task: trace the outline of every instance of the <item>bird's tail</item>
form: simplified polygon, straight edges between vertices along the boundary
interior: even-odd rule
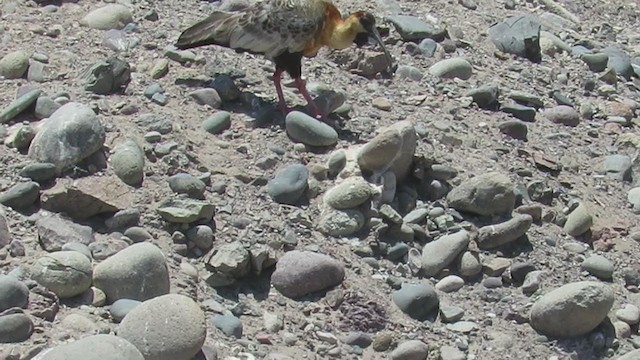
[[[215,11],[205,19],[193,25],[184,31],[182,33],[175,44],[178,49],[187,49],[207,45],[212,45],[229,46],[230,37],[233,29],[236,28],[241,17],[239,13],[231,13],[220,11]]]

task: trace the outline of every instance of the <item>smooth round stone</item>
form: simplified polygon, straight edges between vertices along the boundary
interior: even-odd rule
[[[545,110],[543,114],[546,118],[554,123],[561,124],[573,127],[577,126],[580,122],[580,115],[578,111],[572,107],[564,105],[559,105],[552,108]]]
[[[361,177],[351,177],[333,187],[327,191],[324,197],[324,202],[328,205],[336,209],[346,209],[358,207],[370,199],[373,193],[373,189],[369,183]]]
[[[482,269],[482,265],[479,260],[477,256],[473,253],[469,251],[465,251],[461,257],[458,266],[458,270],[461,275],[467,277],[472,277],[477,275],[481,273]]]
[[[614,294],[610,287],[602,283],[590,281],[583,281],[564,285],[546,294],[536,301],[531,309],[530,316],[530,323],[533,328],[543,335],[562,338],[578,337],[587,334],[597,327],[606,317],[614,302]]]
[[[40,257],[35,263],[32,268],[32,279],[53,292],[61,299],[74,297],[83,293],[89,289],[92,283],[92,267],[91,260],[81,253],[74,251],[58,251]]]
[[[27,71],[29,64],[29,54],[21,50],[17,50],[9,53],[0,59],[0,77],[3,77],[7,79],[18,79],[23,77]]]
[[[268,183],[267,188],[268,193],[273,200],[281,204],[295,204],[304,193],[308,185],[309,170],[304,165],[300,164],[293,164],[287,166],[276,173],[274,178]]]
[[[205,88],[203,89],[199,89],[191,92],[189,95],[197,104],[202,105],[206,105],[212,108],[217,109],[221,107],[222,101],[221,97],[215,89],[209,88]]]
[[[90,248],[86,245],[79,242],[73,241],[75,242],[70,242],[62,245],[61,250],[64,251],[75,251],[82,254],[88,258],[88,259],[92,259],[92,253]]]
[[[398,79],[406,79],[414,81],[419,81],[422,79],[423,75],[421,71],[417,68],[412,66],[404,65],[399,65],[396,71],[396,75]]]
[[[204,198],[204,194],[206,187],[205,183],[201,180],[192,175],[184,173],[180,173],[172,176],[168,179],[170,189],[177,194],[186,194],[190,197],[198,199]]]
[[[622,356],[617,358],[616,360],[635,360],[640,359],[640,349],[638,349],[629,352]]]
[[[361,230],[364,225],[366,220],[364,214],[360,211],[356,209],[350,209],[338,210],[332,209],[324,212],[321,216],[318,225],[319,230],[323,233],[330,236],[337,237],[349,236],[354,234]]]
[[[126,229],[123,235],[130,239],[135,243],[138,243],[153,239],[153,237],[147,230],[142,227],[137,226],[133,226]]]
[[[110,306],[109,311],[114,321],[118,323],[122,321],[127,314],[135,308],[142,303],[141,301],[128,299],[119,299]]]
[[[347,161],[346,155],[346,151],[342,149],[334,151],[330,156],[327,162],[328,173],[330,177],[335,177],[345,168]]]
[[[626,304],[623,308],[617,310],[615,314],[618,319],[625,322],[630,325],[634,325],[640,323],[640,309],[636,306],[632,304]]]
[[[392,297],[393,302],[397,305],[400,310],[412,318],[421,321],[428,319],[432,315],[436,312],[439,305],[439,298],[434,288],[427,284],[406,284],[405,282],[399,290],[393,292]]]
[[[145,157],[143,152],[139,145],[132,139],[127,139],[114,147],[113,153],[109,159],[112,168],[114,172],[126,185],[137,186],[143,181],[144,175],[144,169]]]
[[[423,360],[427,358],[429,351],[429,346],[423,342],[418,340],[408,340],[400,344],[391,352],[390,356],[392,360]]]
[[[447,201],[449,206],[457,210],[472,213],[483,216],[487,216],[511,213],[514,209],[516,197],[513,191],[514,185],[508,176],[499,172],[491,172],[475,176],[464,181],[450,191],[447,195]]]
[[[235,316],[231,314],[225,314],[223,315],[215,315],[211,322],[215,327],[222,331],[225,335],[230,337],[241,338],[243,333],[243,325],[240,319]]]
[[[92,11],[85,16],[81,21],[81,23],[91,28],[99,30],[122,29],[129,23],[133,22],[132,12],[128,7],[118,4],[109,4]]]
[[[13,313],[0,316],[0,344],[9,343],[17,343],[25,341],[30,338],[34,327],[32,320],[27,314],[21,313]]]
[[[48,163],[32,163],[27,165],[21,170],[20,175],[24,177],[29,178],[34,181],[39,182],[46,182],[55,178],[56,176],[56,168],[54,164]]]
[[[433,76],[441,78],[458,78],[463,80],[467,80],[471,77],[473,70],[472,66],[466,59],[458,57],[459,58],[454,58],[442,60],[433,65],[429,69],[429,73]]]
[[[0,275],[0,313],[12,307],[24,308],[28,304],[29,296],[29,290],[23,282],[12,276],[4,275]]]
[[[114,335],[102,334],[85,337],[75,341],[55,347],[49,351],[45,351],[39,360],[144,360],[145,358],[135,346],[123,338]]]
[[[464,281],[461,277],[454,275],[448,275],[439,281],[434,287],[438,290],[447,293],[456,291],[464,286]]]
[[[221,111],[214,114],[203,121],[202,125],[203,129],[210,133],[215,135],[221,133],[225,130],[229,129],[231,125],[231,114],[225,111]]]
[[[580,203],[567,217],[567,219],[563,227],[564,231],[568,234],[575,237],[583,234],[588,231],[591,227],[593,223],[593,219],[587,207],[584,203]]]
[[[187,296],[176,294],[166,294],[146,301],[133,308],[124,318],[118,328],[117,334],[134,345],[143,355],[145,359],[164,360],[190,360],[199,352],[203,345],[207,334],[205,319],[205,315],[198,304]]]
[[[291,298],[299,298],[312,293],[324,290],[339,284],[344,280],[345,272],[343,264],[337,260],[327,255],[306,251],[301,251],[295,250],[286,253],[276,264],[276,269],[272,275],[271,280],[273,287],[285,296]]]
[[[197,225],[187,231],[186,235],[189,241],[193,242],[197,247],[203,250],[207,250],[211,248],[213,244],[214,238],[214,234],[212,228],[208,226],[204,225]]]
[[[36,182],[24,182],[15,185],[6,191],[0,194],[0,204],[19,210],[29,207],[40,197],[40,185]]]
[[[294,140],[310,146],[316,146],[320,147],[327,146],[331,146],[336,144],[338,139],[338,134],[332,127],[308,115],[298,111],[292,111],[285,117],[285,123],[287,134]]]
[[[498,127],[501,132],[506,135],[514,139],[526,141],[527,140],[528,130],[526,123],[520,120],[508,120],[501,123]]]
[[[582,269],[599,278],[603,280],[609,280],[612,278],[614,270],[614,264],[609,260],[603,256],[599,255],[593,255],[585,259],[581,266]]]

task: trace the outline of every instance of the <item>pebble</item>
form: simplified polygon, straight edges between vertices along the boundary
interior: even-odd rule
[[[479,260],[477,256],[473,253],[469,251],[465,251],[461,257],[458,266],[458,270],[461,275],[467,277],[474,277],[482,272],[482,265]]]
[[[430,58],[434,56],[438,47],[438,43],[434,40],[430,38],[425,38],[427,39],[423,39],[418,45],[418,48],[422,54],[426,57]]]
[[[446,328],[449,330],[455,332],[465,333],[469,333],[473,331],[478,329],[478,325],[474,322],[470,321],[456,321],[458,322],[446,324]]]
[[[16,51],[10,52],[0,59],[0,77],[4,77],[6,79],[18,79],[23,77],[26,73],[29,66],[29,55],[26,51],[18,50]]]
[[[196,246],[202,250],[208,250],[212,247],[214,239],[214,235],[213,231],[210,226],[202,225],[198,225],[188,230],[186,234],[189,241],[193,242]]]
[[[87,245],[77,242],[68,242],[70,243],[66,243],[61,247],[61,251],[74,251],[79,253],[85,256],[89,259],[91,260],[92,258],[92,254],[90,249]]]
[[[458,78],[462,80],[468,80],[472,76],[473,70],[472,65],[464,58],[459,57],[449,59],[441,60],[433,65],[429,69],[429,73],[435,77],[449,79],[454,78]]]
[[[32,268],[32,279],[53,292],[61,299],[70,298],[82,294],[90,288],[92,281],[92,267],[91,260],[81,253],[73,251],[60,251],[47,254],[37,259]]]
[[[527,275],[531,272],[536,270],[536,266],[531,262],[516,262],[511,265],[510,270],[511,279],[516,283],[523,283]]]
[[[11,120],[24,111],[33,105],[37,100],[41,93],[41,89],[35,89],[19,96],[0,112],[0,123],[4,123]]]
[[[276,264],[276,268],[271,278],[271,282],[275,289],[287,297],[292,298],[299,298],[309,294],[330,288],[339,284],[344,280],[345,272],[343,264],[331,257],[327,255],[306,251],[301,251],[295,250],[286,253]]]
[[[440,309],[440,315],[442,322],[449,323],[454,323],[462,319],[465,313],[463,309],[459,307],[453,306],[442,306]]]
[[[144,360],[145,358],[135,346],[126,340],[118,336],[107,334],[100,334],[87,336],[75,341],[57,346],[50,350],[42,353],[42,357],[38,356],[38,360]]]
[[[358,207],[370,199],[373,194],[373,190],[370,184],[361,177],[350,177],[336,185],[327,191],[324,196],[324,202],[328,205],[336,209],[346,209]]]
[[[216,90],[211,88],[206,88],[200,89],[190,92],[188,96],[192,98],[197,104],[201,105],[205,105],[210,107],[214,109],[219,109],[222,104],[222,100],[220,96]]]
[[[34,111],[34,115],[39,119],[49,118],[52,115],[62,106],[55,102],[52,98],[45,96],[39,96],[36,102]]]
[[[219,111],[209,117],[203,121],[202,126],[204,130],[211,134],[217,135],[230,128],[231,126],[231,114],[226,111]]]
[[[365,174],[374,174],[381,175],[391,169],[396,178],[396,182],[402,182],[409,174],[413,161],[413,157],[417,144],[417,135],[413,125],[409,120],[401,121],[381,130],[375,137],[368,142],[358,151],[357,158],[357,163],[361,171]]]
[[[40,185],[36,182],[23,182],[17,184],[0,194],[0,204],[4,205],[16,210],[22,210],[34,204],[40,198]]]
[[[332,152],[327,161],[327,172],[329,177],[332,178],[336,177],[345,167],[347,162],[346,151],[342,149]]]
[[[419,321],[423,321],[434,315],[437,312],[439,304],[439,298],[437,293],[433,287],[425,283],[420,283],[414,284],[408,283],[404,283],[400,289],[393,292],[392,295],[392,300],[400,310],[412,318]]]
[[[470,240],[470,235],[466,230],[461,230],[455,233],[442,236],[436,240],[426,244],[422,250],[422,263],[421,270],[424,276],[429,277],[435,275],[450,264],[461,253],[467,248]]]
[[[467,358],[466,354],[462,351],[457,348],[450,346],[442,346],[440,349],[440,359],[443,360],[466,360]]]
[[[96,265],[93,274],[93,284],[106,294],[108,302],[112,303],[120,299],[128,299],[142,301],[169,293],[170,288],[168,268],[162,251],[156,246],[147,242],[142,242],[130,246],[109,257]]]
[[[452,189],[447,196],[447,201],[449,206],[459,211],[470,212],[478,215],[487,216],[498,214],[510,213],[515,208],[515,195],[513,192],[513,184],[507,176],[501,173],[491,172],[476,176],[464,181]]]
[[[135,300],[127,299],[119,299],[112,304],[109,309],[109,312],[116,323],[120,323],[129,312],[142,303],[143,302]]]
[[[610,287],[602,283],[589,281],[570,283],[549,292],[536,301],[531,309],[530,316],[530,323],[533,328],[543,335],[562,338],[582,336],[594,330],[606,317],[614,302],[614,294]]]
[[[150,71],[150,74],[153,79],[159,79],[163,77],[168,74],[169,68],[169,61],[166,59],[159,59],[154,62],[154,63]]]
[[[364,349],[370,346],[373,341],[371,335],[364,332],[357,332],[353,331],[348,333],[345,337],[340,340],[347,345],[357,346]]]
[[[390,357],[393,360],[423,360],[427,358],[429,351],[429,346],[423,342],[418,340],[409,340],[399,344],[398,347],[391,352]]]
[[[118,328],[118,336],[130,342],[141,352],[145,359],[164,360],[190,360],[200,351],[206,338],[207,332],[204,313],[196,302],[187,296],[178,294],[165,294],[145,301],[134,308],[125,316]]]
[[[396,75],[397,79],[401,80],[404,79],[415,81],[420,81],[423,77],[423,75],[421,71],[417,68],[412,66],[404,65],[399,65],[396,71]]]
[[[137,225],[140,219],[141,215],[140,211],[136,208],[128,208],[126,209],[120,210],[114,214],[111,218],[105,220],[105,225],[111,230],[115,230],[119,229],[126,228]]]
[[[616,311],[615,314],[616,318],[632,326],[640,323],[640,310],[637,305],[629,304],[625,304],[622,308]]]
[[[182,224],[195,222],[199,220],[207,221],[211,221],[215,213],[215,208],[213,204],[198,199],[182,198],[168,198],[159,204],[157,211],[163,219],[171,223],[178,223]]]
[[[611,280],[613,275],[614,269],[614,264],[609,260],[603,256],[598,254],[587,257],[583,262],[581,266],[582,270],[586,271],[591,274],[603,280]]]
[[[583,234],[588,231],[591,227],[593,223],[593,219],[587,207],[584,203],[580,203],[567,217],[567,219],[563,227],[564,231],[571,236],[576,237]]]
[[[23,282],[12,276],[4,275],[0,275],[0,313],[1,313],[8,309],[15,307],[20,308],[24,308],[27,306],[29,299],[29,290]]]
[[[268,194],[275,202],[282,204],[295,204],[302,196],[307,188],[308,184],[309,171],[303,164],[291,164],[278,171],[275,175],[273,179],[268,182],[267,187]]]
[[[325,123],[314,118],[304,113],[297,111],[292,111],[285,117],[285,125],[287,133],[292,139],[306,145],[319,147],[332,146],[336,144],[338,140],[338,135],[335,129]]]
[[[221,331],[227,336],[234,337],[238,339],[242,337],[243,331],[243,325],[240,319],[235,316],[231,314],[225,314],[223,315],[215,315],[212,319],[211,323],[215,327]]]
[[[515,104],[504,104],[500,106],[500,111],[510,114],[514,117],[525,122],[535,122],[537,112],[536,108],[513,103]]]
[[[129,239],[135,243],[143,242],[149,240],[153,239],[153,237],[145,228],[137,226],[133,226],[128,228],[124,231],[124,236],[125,236]]]
[[[526,233],[532,224],[533,218],[527,214],[516,214],[510,219],[504,222],[481,227],[478,231],[478,237],[476,241],[481,249],[490,249],[504,245],[514,241],[526,234]]]
[[[76,242],[87,245],[95,241],[91,227],[74,223],[57,215],[46,215],[36,219],[36,225],[39,241],[44,250],[49,252],[60,251],[63,245],[69,243]]]
[[[192,198],[197,199],[204,199],[204,194],[206,187],[203,181],[190,174],[184,173],[179,173],[169,177],[168,181],[170,189],[177,194],[185,194]]]
[[[9,343],[19,343],[28,340],[33,332],[34,328],[33,322],[29,316],[21,312],[12,313],[0,315],[0,343],[4,344]]]
[[[106,30],[115,29],[119,30],[124,28],[129,23],[133,22],[132,11],[127,7],[120,4],[109,4],[92,11],[82,18],[81,23],[93,29],[102,30]]]
[[[114,147],[112,155],[109,157],[109,161],[114,172],[126,185],[137,186],[141,184],[144,178],[144,173],[145,157],[142,150],[135,140],[131,139],[127,139]]]
[[[464,286],[464,279],[458,276],[454,275],[448,275],[437,282],[435,286],[436,289],[445,293],[454,292],[460,289]]]
[[[342,210],[330,209],[322,213],[318,222],[318,227],[320,231],[327,235],[335,237],[341,237],[353,235],[362,229],[366,221],[364,214],[359,209],[346,209]]]
[[[527,140],[528,130],[526,123],[520,120],[508,120],[499,124],[498,129],[504,134],[514,139],[526,141]]]
[[[581,117],[578,111],[572,107],[564,105],[560,105],[547,109],[542,114],[549,120],[554,123],[573,127],[577,126],[580,122]]]
[[[103,147],[106,135],[105,130],[97,116],[89,106],[79,103],[71,102],[64,105],[54,112],[48,120],[43,124],[33,140],[28,153],[30,158],[35,161],[55,164],[57,171],[65,170],[76,165]]]

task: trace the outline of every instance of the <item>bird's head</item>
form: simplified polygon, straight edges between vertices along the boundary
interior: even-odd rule
[[[367,44],[371,38],[381,47],[388,61],[390,68],[393,64],[393,60],[390,54],[386,48],[378,31],[377,32],[375,17],[371,13],[364,11],[359,11],[351,14],[351,16],[355,21],[356,33],[354,41],[357,47],[361,47]]]

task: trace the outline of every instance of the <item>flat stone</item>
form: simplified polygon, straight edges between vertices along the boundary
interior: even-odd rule
[[[580,122],[580,116],[579,112],[572,107],[564,105],[560,105],[547,109],[542,114],[549,120],[554,123],[568,126],[573,127],[577,126]]]
[[[0,124],[4,123],[11,120],[24,111],[33,105],[37,100],[42,92],[40,89],[34,89],[18,97],[13,101],[6,107],[0,111]]]
[[[461,320],[465,313],[463,309],[459,307],[453,306],[442,306],[440,309],[440,316],[442,321],[446,323],[453,323]]]
[[[536,63],[541,61],[540,34],[541,26],[537,18],[532,15],[516,15],[492,26],[489,30],[489,36],[492,41],[500,51],[517,55],[528,59]]]
[[[537,111],[535,108],[518,104],[504,104],[500,106],[500,111],[510,114],[514,117],[525,122],[535,122]]]
[[[120,4],[109,4],[92,11],[83,17],[81,21],[82,24],[91,28],[99,30],[122,29],[129,23],[133,22],[132,11],[127,7]]]
[[[199,89],[191,92],[189,95],[197,104],[201,105],[205,105],[210,107],[214,109],[219,109],[222,104],[222,100],[220,96],[216,90],[211,88],[205,88],[203,89]]]
[[[331,209],[323,212],[318,221],[318,229],[324,234],[335,237],[340,237],[353,235],[362,229],[366,220],[364,215],[360,210],[354,209],[345,209],[343,210]]]
[[[40,244],[44,250],[51,252],[61,250],[63,245],[69,243],[76,242],[87,245],[95,241],[91,227],[74,223],[56,214],[51,215],[43,215],[36,220],[36,227]]]
[[[417,17],[408,15],[394,15],[387,18],[394,26],[404,41],[408,41],[421,40],[427,38],[431,38],[437,41],[444,39],[446,31],[430,24]]]
[[[167,199],[162,202],[157,209],[157,212],[167,221],[173,223],[191,223],[200,220],[208,221],[212,220],[215,213],[215,209],[214,205],[202,200],[194,199],[177,199]]]

